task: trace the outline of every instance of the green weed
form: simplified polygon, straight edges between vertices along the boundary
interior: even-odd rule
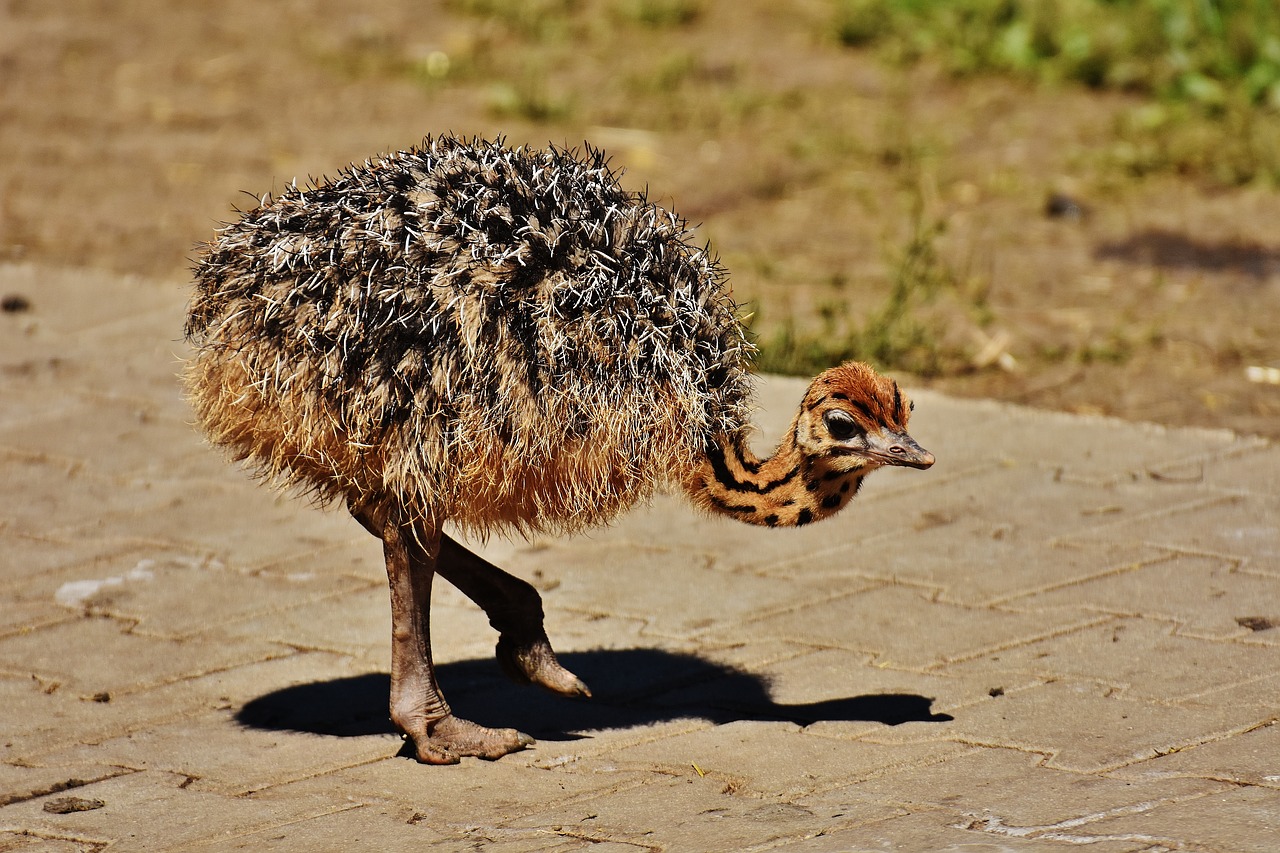
[[[452,0],[450,5],[456,10],[493,22],[516,34],[535,41],[563,40],[568,31],[574,14],[579,8],[579,0]]]
[[[490,85],[487,98],[488,107],[495,115],[503,117],[516,117],[537,122],[551,122],[564,119],[572,113],[573,103],[569,96],[552,89],[545,74],[536,68],[530,68],[514,77],[514,82],[496,82]]]
[[[656,28],[682,26],[694,22],[701,12],[701,3],[696,0],[624,0],[618,4],[618,9],[625,18]]]
[[[902,246],[889,251],[890,289],[883,301],[859,323],[854,320],[848,303],[844,298],[828,300],[818,305],[819,328],[801,327],[792,316],[784,319],[770,335],[759,340],[758,368],[764,371],[792,374],[810,374],[847,360],[868,361],[884,368],[904,370],[928,377],[960,369],[964,359],[944,346],[945,330],[927,309],[943,291],[956,295],[961,292],[959,276],[938,254],[937,239],[945,230],[945,220],[928,218],[918,196],[911,211],[910,234]],[[843,293],[848,283],[839,272],[831,278],[832,289]]]

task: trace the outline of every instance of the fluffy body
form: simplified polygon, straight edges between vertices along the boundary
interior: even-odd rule
[[[857,363],[830,369],[814,379],[775,455],[762,460],[747,450],[751,353],[720,268],[678,217],[622,189],[598,152],[508,150],[503,144],[441,137],[263,202],[220,231],[197,264],[187,332],[195,351],[184,373],[188,392],[209,437],[272,481],[346,504],[359,523],[383,542],[392,609],[391,717],[426,763],[454,763],[464,756],[495,758],[533,743],[515,729],[487,729],[453,715],[435,680],[429,624],[432,581],[438,574],[483,608],[498,633],[497,658],[512,677],[570,696],[589,696],[587,685],[559,664],[546,635],[540,596],[533,587],[475,555],[442,531],[446,519],[476,534],[496,529],[569,531],[604,522],[665,483],[680,486],[699,507],[756,525],[801,526],[832,514],[850,501],[868,473],[885,464],[927,468],[935,460],[906,433],[910,407],[894,382]]]
[[[300,189],[294,184],[221,230],[195,266],[196,287],[186,331],[196,351],[185,372],[188,393],[209,438],[278,483],[356,506],[382,494],[397,495],[401,505],[483,535],[498,527],[564,532],[604,522],[666,482],[684,483],[710,442],[744,437],[750,409],[750,354],[722,270],[706,249],[693,244],[685,221],[621,187],[599,152],[511,149],[499,143],[438,137]]]

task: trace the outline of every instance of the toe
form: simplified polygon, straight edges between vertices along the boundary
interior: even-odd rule
[[[460,763],[460,756],[430,739],[424,739],[415,742],[417,758],[419,762],[435,765],[451,765]]]
[[[514,643],[503,637],[499,640],[496,650],[497,658],[505,673],[518,683],[535,684],[562,695],[581,697],[591,697],[591,692],[584,682],[561,665],[545,637],[530,642]]]
[[[420,758],[429,763],[456,763],[459,756],[468,756],[494,760],[508,754],[534,745],[534,739],[528,735],[513,729],[491,729],[451,715],[436,722],[432,725],[429,737],[418,743]],[[423,756],[424,752],[431,756],[440,755],[446,760],[436,760]],[[452,762],[446,759],[452,757]]]

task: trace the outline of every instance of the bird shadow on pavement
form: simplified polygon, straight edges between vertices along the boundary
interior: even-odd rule
[[[954,717],[931,712],[932,698],[914,694],[876,693],[802,704],[780,704],[771,700],[765,678],[692,655],[653,649],[632,648],[559,654],[560,661],[592,687],[593,699],[570,699],[508,681],[492,659],[474,659],[438,665],[435,673],[455,714],[486,726],[512,726],[547,741],[580,739],[583,732],[641,726],[678,719],[703,719],[719,724],[742,720],[784,721],[803,726],[822,721],[870,721],[892,726],[908,722],[947,722]],[[380,672],[286,687],[251,700],[237,712],[237,722],[252,728],[300,731],[333,736],[358,736],[394,733],[388,717],[389,676]]]

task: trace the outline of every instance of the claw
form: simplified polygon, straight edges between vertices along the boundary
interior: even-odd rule
[[[545,637],[531,642],[519,644],[512,642],[505,636],[500,638],[495,651],[502,669],[512,680],[522,684],[535,684],[565,696],[590,698],[592,694],[584,682],[560,664]]]
[[[567,695],[579,696],[585,698],[591,698],[592,694],[588,686],[575,675],[566,670],[564,671],[569,677],[565,682],[565,686],[557,691]]]

